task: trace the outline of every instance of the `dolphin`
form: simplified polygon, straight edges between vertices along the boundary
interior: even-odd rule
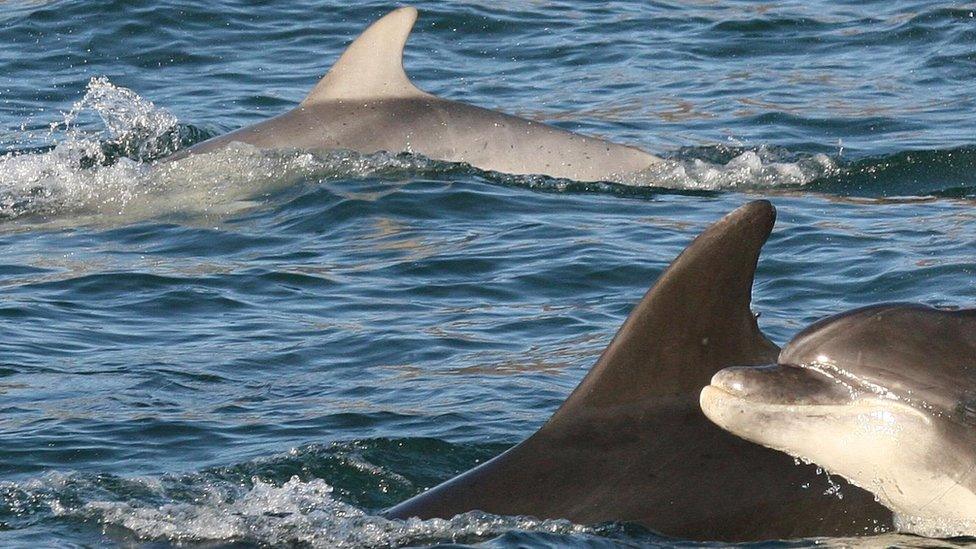
[[[381,151],[418,153],[431,159],[466,163],[481,169],[516,174],[537,174],[583,181],[617,180],[657,163],[661,159],[636,148],[566,131],[547,124],[433,96],[417,88],[405,73],[402,65],[403,49],[417,16],[417,9],[405,7],[393,11],[372,24],[348,47],[331,69],[296,108],[267,120],[202,142],[168,157],[174,160],[193,154],[211,152],[234,142],[242,142],[261,149],[350,150],[362,153],[373,153]]]
[[[758,255],[772,228],[776,212],[768,201],[755,201],[739,208],[704,231],[674,260],[632,312],[587,375],[552,417],[525,441],[493,459],[385,511],[390,518],[445,518],[474,509],[497,514],[569,519],[583,525],[617,520],[636,523],[665,534],[689,539],[737,541],[829,535],[834,536],[872,533],[890,528],[891,515],[866,492],[851,486],[843,487],[843,499],[824,494],[825,479],[809,466],[797,466],[789,456],[747,442],[712,425],[698,407],[698,393],[720,369],[736,364],[766,364],[775,358],[779,349],[760,332],[749,304]]]
[[[873,493],[879,501],[893,511],[898,530],[934,537],[976,535],[976,309],[951,311],[910,304],[881,304],[847,312],[821,320],[800,332],[781,352],[776,362],[767,366],[733,367],[718,372],[700,396],[701,409],[714,423],[741,437],[816,464]]]

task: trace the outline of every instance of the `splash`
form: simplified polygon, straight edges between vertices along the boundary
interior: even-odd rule
[[[744,190],[800,187],[838,171],[838,164],[826,155],[820,154],[794,160],[789,159],[781,152],[765,146],[754,150],[742,151],[724,163],[698,158],[677,158],[667,159],[622,181],[625,183],[642,186],[650,185],[683,190],[726,190],[735,189]]]
[[[240,477],[237,470],[262,469],[310,457],[292,454],[198,473],[129,478],[101,475],[51,473],[22,483],[0,482],[0,516],[9,527],[22,527],[54,518],[98,524],[116,537],[168,542],[241,542],[262,545],[298,545],[312,547],[396,547],[448,542],[473,543],[515,531],[565,535],[602,535],[606,532],[565,521],[499,516],[474,511],[447,519],[390,520],[337,498],[333,487],[322,479],[293,476],[282,483],[258,476]],[[383,477],[391,473],[376,465],[367,463],[368,470]],[[332,449],[338,457],[346,458],[350,448],[343,446]]]
[[[177,118],[164,109],[158,107],[129,89],[113,85],[106,77],[93,77],[88,84],[85,95],[65,114],[62,122],[51,124],[51,135],[63,130],[67,137],[60,145],[81,145],[84,151],[91,155],[90,161],[105,164],[120,156],[124,156],[136,160],[150,160],[164,156],[176,150],[181,144],[177,127]],[[78,122],[93,113],[101,120],[102,129],[94,132],[84,132]]]
[[[63,211],[92,209],[94,205],[109,209],[121,209],[137,192],[148,170],[138,160],[167,148],[165,136],[170,135],[177,124],[175,117],[140,98],[130,90],[115,86],[103,78],[92,78],[85,94],[63,117],[63,121],[51,124],[48,137],[54,143],[50,150],[40,153],[12,152],[0,157],[0,218],[13,218],[34,214],[51,214]],[[87,130],[93,117],[97,118],[103,127],[99,130]]]
[[[746,191],[753,190],[796,189],[841,173],[845,170],[834,160],[822,153],[809,156],[795,155],[777,148],[761,146],[753,150],[732,149],[720,146],[683,149],[673,156],[636,173],[624,175],[608,182],[581,182],[535,175],[512,175],[492,173],[492,179],[504,184],[558,192],[601,192],[625,195],[639,195],[649,191],[708,192],[735,190]]]
[[[75,516],[125,528],[141,539],[157,539],[175,541],[239,540],[270,545],[307,545],[313,547],[395,547],[445,541],[471,541],[489,538],[511,530],[526,530],[565,534],[589,532],[586,528],[565,521],[496,516],[475,512],[459,515],[451,519],[429,519],[389,520],[337,500],[332,495],[332,487],[320,479],[304,482],[293,476],[280,487],[254,479],[252,488],[238,496],[227,496],[224,490],[218,489],[192,503],[169,503],[156,506],[117,502],[93,502],[74,512]]]
[[[48,139],[54,144],[47,151],[16,151],[0,156],[0,220],[25,219],[34,222],[61,225],[126,223],[176,214],[182,220],[230,215],[257,205],[270,194],[303,181],[407,172],[441,172],[444,164],[411,155],[379,153],[364,156],[344,150],[320,155],[301,151],[261,151],[248,145],[234,144],[218,152],[160,164],[152,162],[200,138],[199,131],[179,124],[176,117],[126,88],[116,86],[105,78],[92,78],[85,94],[57,123],[51,124]]]

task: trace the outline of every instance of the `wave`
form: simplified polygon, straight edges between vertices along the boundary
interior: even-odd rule
[[[809,190],[838,195],[893,198],[898,197],[919,197],[976,198],[976,145],[949,149],[905,151],[884,156],[863,158],[845,165],[835,173],[829,173],[811,182]]]

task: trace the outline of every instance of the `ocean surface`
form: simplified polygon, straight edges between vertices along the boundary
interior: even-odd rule
[[[363,27],[395,6],[381,2],[8,1],[0,3],[0,489],[0,546],[417,546],[452,543],[504,547],[695,545],[621,523],[592,526],[472,513],[449,520],[390,522],[375,513],[492,456],[534,433],[577,384],[638,299],[677,253],[708,224],[748,200],[769,197],[780,211],[777,227],[760,260],[753,303],[763,329],[780,344],[818,317],[881,301],[908,301],[940,306],[976,307],[976,3],[694,0],[690,1],[425,1],[404,62],[417,85],[432,93],[640,146],[668,160],[659,170],[629,185],[508,176],[404,154],[261,152],[244,146],[157,167],[154,162],[172,151],[294,107]],[[799,540],[757,544],[764,547],[961,544],[891,534],[866,540]]]

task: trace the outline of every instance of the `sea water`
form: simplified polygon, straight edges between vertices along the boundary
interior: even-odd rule
[[[816,318],[883,300],[970,307],[976,302],[976,4],[939,2],[601,2],[423,1],[404,64],[419,87],[432,93],[640,146],[667,161],[623,185],[508,176],[405,154],[289,151],[267,153],[245,146],[169,164],[155,163],[175,149],[293,108],[363,27],[395,5],[378,2],[11,1],[0,4],[0,519],[3,546],[202,545],[402,546],[457,543],[501,547],[693,545],[626,524],[578,525],[565,521],[468,513],[448,520],[387,521],[376,512],[490,458],[533,433],[577,384],[642,294],[680,250],[708,224],[744,202],[765,196],[777,206],[780,219],[759,263],[753,302],[763,330],[780,344]],[[944,543],[890,534],[859,543],[934,545]],[[817,539],[759,544],[771,547],[851,544],[852,540]],[[827,478],[806,488],[829,492]]]

